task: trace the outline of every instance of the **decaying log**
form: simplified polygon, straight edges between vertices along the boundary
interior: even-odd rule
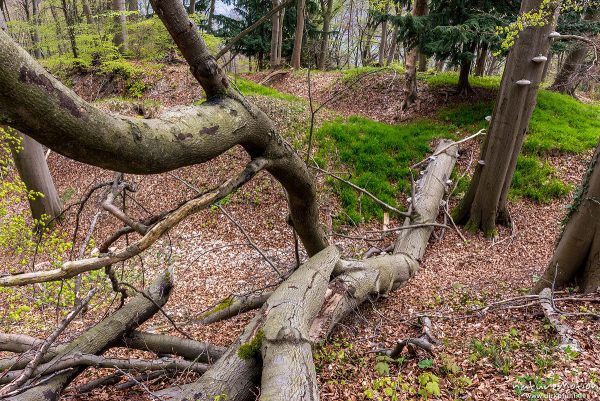
[[[318,317],[314,320],[311,330],[311,338],[315,340],[329,335],[338,322],[369,298],[383,295],[404,284],[415,275],[433,229],[432,225],[423,227],[400,231],[392,255],[383,255],[360,261],[340,261],[333,272],[338,277],[330,283],[324,305]],[[450,142],[444,140],[439,143],[434,157],[417,183],[411,210],[413,217],[405,219],[404,226],[419,224],[434,223],[438,215],[440,204],[444,196],[449,178],[457,158],[457,147]]]
[[[246,327],[238,339],[230,346],[222,357],[203,375],[195,382],[187,385],[172,387],[157,392],[156,396],[165,401],[179,400],[212,401],[218,396],[225,396],[227,401],[248,401],[256,399],[255,393],[260,381],[260,372],[261,366],[257,357],[260,353],[259,332],[265,310],[264,306]]]
[[[322,306],[330,277],[334,267],[340,256],[336,246],[331,246],[312,257],[298,269],[281,285],[277,289],[267,301],[263,327],[262,354],[263,364],[260,401],[319,400],[319,392],[309,336],[310,325]]]
[[[271,296],[272,292],[267,292],[261,294],[233,295],[223,300],[203,314],[203,318],[201,322],[206,325],[231,318],[245,312],[260,308],[267,300]]]
[[[226,349],[207,343],[166,335],[134,331],[129,335],[122,339],[122,345],[135,349],[149,351],[162,355],[175,355],[180,356],[188,360],[206,363],[212,363],[218,360],[224,353]]]
[[[564,350],[569,349],[572,351],[580,352],[580,348],[578,343],[572,336],[572,330],[567,323],[562,321],[560,315],[555,309],[552,298],[552,290],[549,288],[544,288],[539,295],[539,301],[546,317],[555,329],[561,341],[559,347]]]
[[[163,358],[151,360],[108,358],[101,356],[89,354],[71,353],[63,356],[59,359],[51,361],[39,366],[33,373],[35,375],[46,375],[72,368],[83,367],[112,368],[129,371],[129,370],[146,371],[190,371],[199,373],[203,373],[208,369],[208,365],[198,362],[172,358]],[[0,379],[0,383],[5,383],[18,378],[24,372],[20,371],[11,371]]]
[[[140,293],[129,302],[93,327],[84,332],[72,342],[64,346],[58,354],[46,364],[51,364],[73,354],[99,354],[112,345],[118,343],[123,336],[150,318],[158,311],[158,307],[166,303],[174,282],[174,275],[172,269],[167,269],[158,277],[144,293]],[[6,399],[17,401],[56,401],[62,391],[76,376],[84,368],[76,368],[56,375],[46,382]]]
[[[301,321],[310,324],[310,317],[316,313],[323,299],[324,290],[320,297],[312,297],[308,294],[316,294],[322,281],[327,282],[334,264],[339,256],[337,248],[329,247],[312,258],[287,280],[282,283],[247,326],[241,336],[230,346],[226,352],[200,379],[193,383],[160,391],[156,395],[164,400],[184,400],[213,401],[216,396],[225,396],[228,401],[244,401],[256,399],[257,389],[261,379],[261,349],[265,338],[272,338],[272,331],[276,331],[274,335],[276,339],[281,326],[276,330],[277,322],[282,323],[277,317],[279,308],[287,313],[300,313],[291,320],[297,322]],[[310,301],[306,304],[288,300],[292,292],[301,296],[304,290],[308,292],[303,302]],[[308,345],[308,350],[303,349],[301,355],[311,355],[309,342],[299,342]],[[287,331],[299,332],[297,326],[292,329],[282,330],[282,336]],[[318,264],[324,270],[319,274],[315,273]],[[267,327],[263,326],[270,315],[272,320]],[[267,372],[270,377],[275,377],[275,373]],[[304,360],[300,358],[293,363],[300,363]],[[267,357],[272,359],[272,354],[270,350]],[[298,382],[307,378],[298,377]],[[282,372],[288,374],[300,371]],[[283,336],[283,344],[288,336]],[[282,391],[281,384],[276,389]],[[311,261],[317,256],[317,262]],[[266,362],[265,366],[274,365]],[[275,346],[274,352],[279,347]]]

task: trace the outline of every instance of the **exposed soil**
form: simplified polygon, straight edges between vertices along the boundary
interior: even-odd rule
[[[381,376],[376,372],[376,349],[391,347],[397,339],[418,336],[420,330],[412,326],[415,317],[424,313],[432,318],[435,334],[440,341],[431,370],[417,366],[420,361],[431,357],[419,351],[417,356],[406,355],[402,368],[390,363],[392,380],[418,391],[418,377],[428,371],[440,378],[441,395],[431,399],[456,400],[527,400],[513,387],[526,375],[545,378],[557,375],[556,383],[561,387],[555,390],[564,397],[580,393],[588,400],[600,400],[600,389],[589,386],[599,380],[600,323],[582,315],[568,319],[583,350],[578,356],[571,357],[553,347],[546,355],[541,351],[554,337],[537,306],[466,315],[469,309],[522,294],[532,283],[533,275],[541,273],[550,257],[569,198],[543,205],[524,200],[511,203],[510,209],[515,225],[512,231],[502,227],[495,243],[478,235],[462,232],[469,242],[463,243],[454,230],[436,231],[416,277],[386,298],[365,305],[342,323],[331,341],[318,347],[316,360],[323,401],[365,399],[365,390],[374,389]],[[124,265],[125,277],[140,287],[154,277],[166,263],[176,266],[177,284],[165,309],[184,331],[196,339],[226,346],[238,335],[252,313],[206,327],[195,322],[206,309],[228,295],[260,289],[277,282],[277,276],[249,244],[239,229],[217,210],[206,210],[186,220],[144,255],[143,263],[135,259]],[[222,204],[280,269],[287,270],[294,266],[294,240],[286,219],[285,198],[281,186],[264,172]],[[327,116],[359,114],[390,123],[431,114],[444,104],[492,99],[493,93],[480,90],[472,100],[453,95],[451,88],[421,88],[421,102],[406,113],[399,112],[401,76],[385,74],[371,76],[330,104]],[[128,201],[128,213],[143,218],[193,196],[194,191],[174,177],[179,177],[201,189],[212,187],[243,168],[248,159],[241,149],[233,149],[210,163],[181,169],[169,174],[125,177],[139,188]],[[51,152],[48,162],[60,194],[72,193],[68,204],[80,198],[92,184],[111,179],[113,173],[81,164]],[[199,89],[184,66],[166,66],[147,96],[161,101],[163,107],[190,103],[199,98]],[[307,110],[294,110],[286,102],[254,97],[291,141],[303,133],[306,126]],[[4,316],[1,327],[3,332],[18,332],[43,337],[53,330],[55,307],[46,307],[43,311],[38,308],[21,320],[13,321]],[[73,387],[108,371],[88,369],[71,387],[62,399],[93,400],[133,400],[149,398],[139,386],[122,392],[112,387],[95,389],[91,394],[76,396]],[[550,158],[561,179],[576,185],[585,170],[588,155],[560,155]],[[498,353],[509,366],[504,373],[495,365],[494,355],[475,357],[474,339],[492,341],[509,338],[507,349]],[[317,73],[312,76],[315,102],[323,102],[341,86],[338,73]],[[110,293],[100,302],[81,319],[75,321],[61,340],[67,340],[100,319],[107,309]],[[276,89],[307,98],[306,76],[292,73],[278,76],[272,83]],[[319,198],[322,221],[330,223],[340,205],[319,176]],[[349,257],[359,257],[370,247],[365,241],[334,237],[332,241]],[[76,77],[74,89],[88,100],[94,100],[103,78]],[[83,210],[76,249],[87,232],[92,217],[98,209],[98,197],[93,197]],[[120,225],[114,218],[103,213],[94,237],[99,242]],[[472,142],[463,146],[457,167],[461,172],[477,157],[479,144]],[[159,313],[143,327],[149,331],[180,335]],[[355,227],[342,227],[348,235],[360,236],[367,230],[381,228],[381,222],[374,221]],[[149,384],[152,389],[194,380],[190,374]],[[560,303],[567,311],[598,310],[598,303]],[[449,356],[461,371],[447,374],[443,355]],[[75,215],[69,213],[60,228],[72,234]],[[421,395],[403,390],[397,399],[420,399]],[[12,256],[0,256],[1,274],[7,270]],[[110,355],[133,356],[142,354],[111,349]],[[115,109],[101,102],[99,107],[136,114],[135,108]],[[11,302],[7,293],[0,293],[0,302]],[[30,297],[32,289],[20,289],[18,293]],[[265,75],[254,75],[249,77],[259,82]],[[549,366],[541,368],[543,358],[547,358]],[[457,201],[451,197],[450,208]],[[382,245],[393,241],[392,235]]]

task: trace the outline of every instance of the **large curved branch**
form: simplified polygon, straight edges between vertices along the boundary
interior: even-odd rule
[[[159,173],[211,160],[236,145],[242,145],[253,158],[264,157],[270,161],[268,170],[286,188],[293,224],[310,256],[327,247],[327,242],[319,224],[315,185],[305,165],[290,145],[277,134],[270,119],[259,109],[240,98],[233,96],[224,96],[195,107],[180,107],[164,113],[160,118],[144,120],[113,115],[101,111],[83,100],[48,73],[4,32],[0,32],[0,122],[24,132],[39,142],[67,157],[89,164],[117,171],[139,174]]]

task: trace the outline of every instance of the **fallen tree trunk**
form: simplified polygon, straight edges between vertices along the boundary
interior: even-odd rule
[[[313,323],[311,330],[311,338],[315,340],[329,335],[337,323],[370,297],[377,297],[397,288],[405,283],[416,274],[433,229],[432,225],[400,231],[392,254],[375,257],[360,261],[341,261],[336,267],[334,274],[338,277],[330,283],[323,308]],[[448,181],[457,157],[457,147],[446,141],[441,141],[435,153],[439,153],[429,164],[422,177],[417,183],[411,209],[414,217],[405,219],[404,226],[420,224],[434,223],[439,213],[439,207],[447,188]]]
[[[124,335],[150,318],[157,312],[159,307],[166,303],[173,285],[174,275],[172,270],[167,269],[157,278],[147,290],[139,294],[121,308],[105,319],[86,331],[73,341],[65,346],[53,359],[45,364],[52,364],[71,355],[80,354],[100,354],[109,347],[119,342]],[[24,392],[16,394],[5,399],[17,401],[56,401],[63,390],[84,368],[74,368],[54,376],[49,375],[50,379],[42,384],[30,388]],[[39,378],[44,380],[44,375]]]
[[[310,325],[318,313],[322,305],[332,271],[340,256],[336,246],[330,246],[310,259],[290,276],[273,294],[266,303],[266,313],[263,328],[264,337],[261,350],[263,364],[260,401],[319,400],[319,395],[309,333]]]
[[[402,285],[415,274],[434,227],[418,225],[419,227],[401,231],[392,255],[385,255],[361,261],[337,261],[332,273],[338,277],[331,281],[325,293],[325,300],[308,333],[311,342],[330,334],[337,323],[370,297],[382,295]],[[270,297],[239,338],[227,351],[224,356],[197,381],[188,385],[166,389],[155,394],[164,400],[203,400],[212,401],[217,396],[224,396],[229,401],[244,401],[257,399],[260,367],[259,351],[267,335],[264,331],[260,335],[269,307],[273,301]],[[457,155],[457,146],[447,141],[441,141],[422,177],[416,184],[415,198],[412,204],[413,217],[406,219],[404,226],[435,222]],[[297,392],[291,394],[282,388],[289,386],[293,389],[303,391],[307,400],[318,391],[312,388],[309,371],[305,369],[302,377],[295,378],[304,385],[289,382],[286,376],[292,373],[299,375],[301,365],[307,366],[308,360],[303,358],[306,351],[295,349],[286,351],[287,355],[295,354],[297,359],[292,362],[297,369],[292,369],[286,359],[263,355],[263,383],[267,380],[266,399],[273,395],[272,383],[280,383],[274,398],[290,400],[300,399]],[[313,315],[302,309],[297,309],[293,318],[294,324],[282,331],[283,347],[293,333],[301,340],[300,329]],[[307,305],[293,300],[293,293],[286,293],[286,305],[301,308]],[[311,305],[323,302],[322,295],[311,300]],[[287,290],[287,280],[275,292]],[[296,340],[296,345],[305,343]],[[259,393],[266,392],[263,387]],[[315,290],[315,295],[319,295],[319,291]],[[293,288],[294,293],[300,290]]]

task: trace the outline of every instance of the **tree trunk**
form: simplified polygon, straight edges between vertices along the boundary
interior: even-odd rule
[[[299,69],[301,64],[301,57],[303,38],[304,33],[305,13],[305,8],[306,0],[297,0],[297,8],[296,10],[297,16],[294,43],[291,64],[292,68]]]
[[[192,15],[193,14],[195,13],[196,0],[190,0],[190,2],[188,8],[188,14]]]
[[[575,97],[575,92],[578,86],[586,77],[585,64],[585,60],[590,50],[589,45],[584,43],[577,42],[565,59],[550,89],[561,93],[568,94]],[[586,12],[583,19],[585,21],[598,21],[600,18],[600,11],[596,8],[590,6]]]
[[[460,95],[468,95],[474,93],[474,92],[469,82],[469,75],[472,63],[473,62],[469,60],[462,63],[460,68],[458,84],[457,91]]]
[[[82,0],[82,6],[83,10],[86,20],[87,24],[91,25],[93,22],[93,18],[91,9],[88,0]]]
[[[397,24],[394,24],[394,27],[392,33],[392,39],[390,48],[388,52],[387,58],[386,65],[389,65],[394,61],[397,48],[397,40],[398,32],[399,28]]]
[[[488,50],[488,43],[486,42],[482,42],[479,47],[479,53],[476,61],[475,70],[475,75],[478,76],[483,76],[485,72],[485,66],[487,58]]]
[[[553,255],[543,275],[533,288],[533,293],[538,293],[545,288],[561,288],[568,285],[578,285],[581,292],[596,292],[600,286],[600,204],[598,200],[600,196],[600,142],[599,142],[591,161],[587,172],[583,178],[580,189],[576,194],[572,204],[569,209],[567,222],[561,234]]]
[[[34,54],[35,58],[39,59],[43,57],[41,49],[41,44],[39,26],[40,25],[39,6],[40,0],[32,0],[32,20],[31,22],[33,26],[32,31],[32,35]]]
[[[277,54],[278,66],[282,66],[281,65],[283,61],[282,57],[283,39],[284,20],[285,14],[285,8],[284,8],[277,14],[279,14],[279,18],[277,44]]]
[[[584,77],[585,67],[584,62],[589,51],[588,45],[586,44],[577,43],[574,48],[567,56],[550,89],[551,90],[572,96],[575,96],[575,92],[578,86]]]
[[[119,13],[115,16],[114,21],[116,28],[116,32],[113,38],[113,43],[118,49],[121,54],[124,54],[126,51],[126,39],[127,33],[125,9],[125,0],[112,0],[112,8],[114,12]]]
[[[419,53],[418,56],[418,70],[419,72],[423,72],[427,71],[427,65],[428,59],[426,55],[422,53]]]
[[[323,70],[327,68],[328,52],[328,46],[330,30],[330,25],[332,17],[333,0],[327,0],[323,16],[323,30],[321,39],[319,56],[318,61],[318,69]]]
[[[488,236],[497,236],[496,223],[510,224],[510,219],[506,207],[508,192],[531,115],[535,106],[544,66],[544,62],[535,62],[534,57],[548,54],[550,43],[549,35],[553,24],[549,21],[543,26],[528,27],[520,33],[508,56],[499,92],[488,133],[485,138],[478,164],[469,188],[456,213],[456,219],[459,223],[466,224],[469,230],[481,230]],[[538,8],[543,0],[524,0],[521,7],[522,13]]]
[[[381,30],[381,34],[379,46],[378,62],[380,66],[384,66],[386,59],[386,50],[388,38],[388,22],[386,18],[382,23]],[[389,14],[389,3],[386,3],[385,8],[385,14]]]
[[[21,179],[25,184],[28,191],[32,191],[43,194],[43,196],[36,195],[28,198],[33,218],[39,222],[45,221],[58,217],[62,211],[62,205],[57,192],[52,178],[50,174],[43,150],[42,145],[31,138],[25,135],[13,130],[15,136],[17,136],[21,141],[19,149],[11,147],[13,158]]]
[[[74,27],[74,22],[70,8],[65,0],[61,0],[62,4],[62,8],[65,19],[67,26],[67,30],[71,46],[71,50],[74,57],[78,59],[78,48],[77,48],[75,32]]]
[[[406,57],[406,66],[405,79],[403,91],[403,99],[401,105],[401,109],[404,110],[411,106],[415,102],[417,95],[417,72],[418,52],[418,48],[412,48],[407,50]],[[412,11],[412,15],[416,17],[426,15],[427,11],[427,0],[415,0]]]
[[[279,35],[280,29],[279,22],[280,24],[279,12],[272,14],[271,44],[270,53],[270,64],[273,69],[279,67],[278,53]],[[279,4],[279,0],[273,0],[272,2],[273,8],[277,7]]]
[[[210,0],[209,12],[207,21],[208,33],[212,33],[213,31],[213,21],[215,10],[215,0]]]

